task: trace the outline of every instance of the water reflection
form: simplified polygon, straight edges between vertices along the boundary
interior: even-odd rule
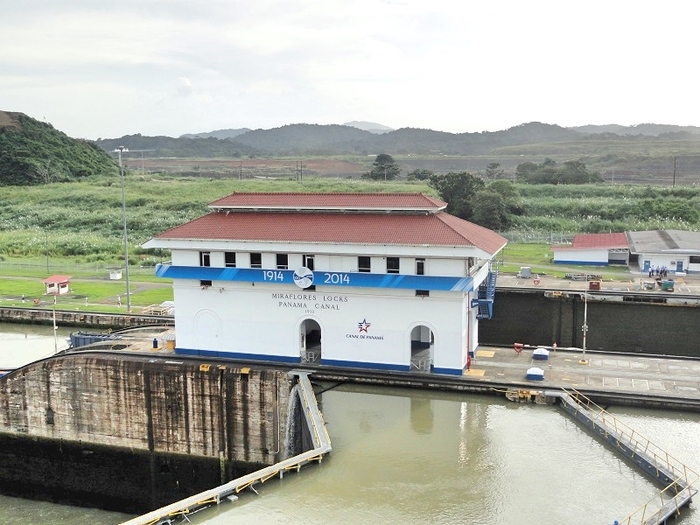
[[[275,524],[304,523],[487,523],[495,525],[587,524],[592,523],[611,524],[637,509],[658,492],[653,483],[583,430],[558,408],[515,404],[500,398],[348,386],[323,393],[322,407],[333,442],[333,453],[322,463],[283,480],[258,487],[261,496],[242,495],[240,502],[208,512],[207,524],[246,524],[257,520]],[[700,523],[692,513],[677,523],[686,524]],[[680,425],[691,424],[697,431],[696,420],[677,420]],[[696,431],[694,439],[697,447],[700,437]],[[661,414],[650,417],[661,422]]]
[[[433,429],[433,421],[434,417],[432,407],[432,399],[425,397],[412,397],[410,400],[410,406],[411,426],[414,432],[421,434],[430,434]]]
[[[0,369],[12,369],[49,356],[68,347],[67,340],[72,330],[65,327],[59,327],[54,331],[52,326],[22,324],[7,323],[9,324],[0,324]]]

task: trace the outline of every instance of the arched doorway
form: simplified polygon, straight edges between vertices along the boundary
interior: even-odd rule
[[[201,350],[208,350],[213,351],[221,349],[221,340],[222,322],[220,317],[215,311],[209,310],[201,310],[195,315],[194,322],[194,339],[197,343],[197,348]]]
[[[430,372],[432,368],[434,356],[434,335],[432,331],[428,326],[422,325],[418,325],[413,328],[411,332],[411,352],[410,367],[411,371],[426,372]]]
[[[322,355],[321,348],[321,328],[318,322],[313,319],[306,319],[300,324],[301,356],[301,362],[308,364],[320,364]]]

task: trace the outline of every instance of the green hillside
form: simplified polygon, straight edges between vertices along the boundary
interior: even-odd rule
[[[21,185],[34,185],[52,182],[76,181],[91,176],[118,172],[117,164],[110,154],[90,142],[74,139],[55,129],[49,124],[38,121],[22,113],[0,111],[0,186]]]

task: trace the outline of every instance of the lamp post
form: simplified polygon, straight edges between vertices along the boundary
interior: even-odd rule
[[[582,328],[583,335],[582,340],[583,351],[582,358],[579,362],[579,364],[588,364],[586,357],[587,333],[588,329],[587,320],[587,293],[584,292],[583,296],[584,300],[584,318]]]
[[[122,152],[128,152],[129,150],[123,146],[120,146],[114,151],[118,153],[120,171],[121,175],[122,205],[123,227],[124,256],[125,264],[126,288],[127,313],[131,313],[130,287],[129,270],[128,245],[127,228],[127,222],[125,198],[125,179],[124,170],[122,162]]]

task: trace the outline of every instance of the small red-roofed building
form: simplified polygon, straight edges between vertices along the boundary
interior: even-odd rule
[[[572,243],[567,245],[560,245],[550,246],[553,253],[553,262],[557,264],[605,266],[611,264],[629,265],[629,243],[625,233],[608,233],[606,234],[579,234],[575,235]]]
[[[491,317],[495,292],[495,274],[490,263],[508,242],[497,233],[446,213],[446,202],[421,194],[355,193],[235,193],[210,203],[208,214],[160,234],[142,246],[172,250],[172,263],[157,266],[156,275],[173,279],[177,354],[253,359],[275,362],[319,364],[404,371],[462,374],[478,345],[478,320]]]
[[[54,275],[47,278],[42,281],[45,286],[45,295],[61,295],[66,294],[70,292],[70,276],[60,275]]]

